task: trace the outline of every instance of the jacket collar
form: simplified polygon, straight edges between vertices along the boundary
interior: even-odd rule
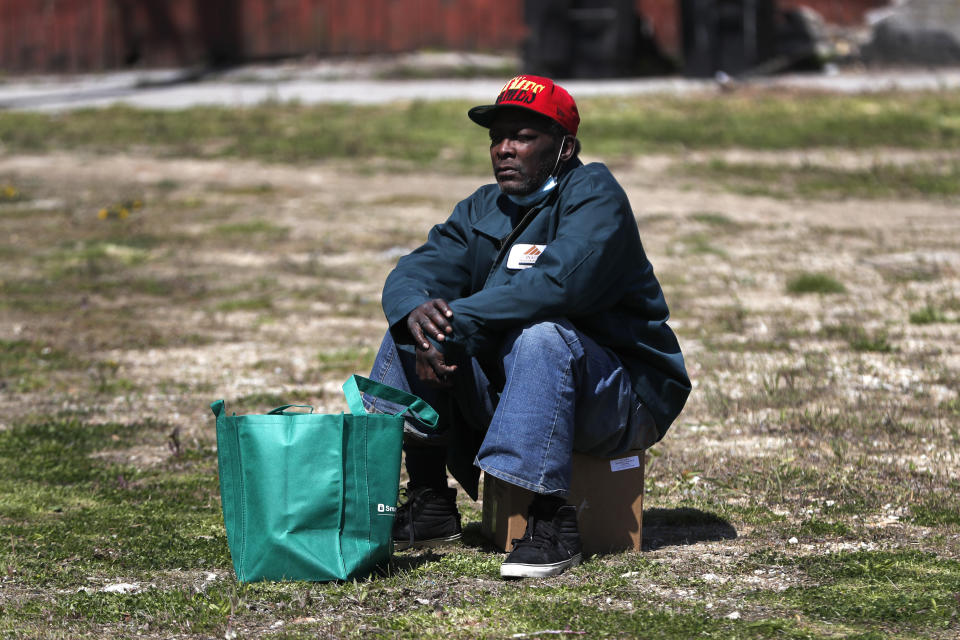
[[[509,234],[513,227],[513,221],[519,212],[519,207],[504,194],[498,193],[495,199],[495,205],[473,223],[472,228],[478,232],[493,239],[498,240]],[[564,164],[557,176],[558,186],[548,195],[546,199],[532,208],[539,208],[545,207],[555,202],[567,183],[570,173],[583,164],[578,158]]]

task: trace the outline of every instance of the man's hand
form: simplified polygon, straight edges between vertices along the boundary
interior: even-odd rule
[[[418,378],[429,385],[444,388],[452,386],[453,382],[450,377],[457,369],[457,365],[446,365],[444,354],[431,344],[427,350],[416,348],[416,373]]]
[[[407,315],[407,326],[418,348],[418,356],[420,350],[426,351],[430,349],[430,344],[426,338],[426,335],[441,343],[444,339],[446,334],[452,333],[453,329],[448,320],[453,317],[453,313],[445,300],[437,298],[421,304]]]
[[[427,336],[439,342],[443,341],[446,335],[452,333],[453,329],[448,320],[454,315],[445,300],[438,298],[422,304],[409,313],[407,319],[407,326],[416,345],[416,371],[418,378],[429,384],[440,387],[448,387],[453,384],[449,377],[456,369],[456,365],[447,365],[443,353],[427,341]]]

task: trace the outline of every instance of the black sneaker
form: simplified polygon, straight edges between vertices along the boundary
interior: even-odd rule
[[[398,551],[410,548],[422,548],[436,546],[461,539],[461,518],[455,502],[456,492],[455,488],[434,489],[427,487],[407,487],[407,501],[398,508],[393,528],[394,549]]]
[[[537,496],[530,505],[526,531],[522,539],[513,539],[513,549],[501,566],[501,577],[519,578],[528,577],[546,577],[558,575],[568,568],[580,564],[582,558],[580,538],[577,526],[576,509],[572,506],[563,504],[561,500]]]

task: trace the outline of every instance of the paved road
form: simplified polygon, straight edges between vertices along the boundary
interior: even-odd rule
[[[0,109],[56,111],[84,108],[98,108],[120,103],[146,108],[177,109],[198,105],[245,106],[271,101],[298,101],[305,104],[340,102],[358,104],[370,104],[415,100],[461,99],[475,101],[491,100],[502,84],[502,80],[485,79],[375,80],[326,79],[302,70],[294,73],[260,68],[246,72],[239,70],[227,74],[201,75],[180,71],[124,72],[63,77],[9,78],[0,84]],[[960,68],[934,71],[838,72],[823,74],[787,75],[750,80],[748,84],[763,87],[804,88],[843,92],[869,92],[887,90],[932,90],[960,88]],[[721,82],[678,78],[572,81],[562,83],[577,97],[604,95],[637,95],[657,93],[682,93],[719,91]]]

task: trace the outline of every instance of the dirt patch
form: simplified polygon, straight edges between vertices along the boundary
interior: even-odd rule
[[[88,246],[107,234],[118,243],[140,235],[159,237],[144,263],[135,267],[109,262],[80,275],[81,282],[102,279],[105,268],[172,283],[174,296],[137,295],[129,291],[80,293],[54,282],[50,296],[65,302],[59,314],[34,313],[9,304],[0,309],[0,334],[5,339],[44,340],[68,345],[85,360],[117,362],[116,376],[128,381],[139,406],[153,417],[181,427],[190,436],[210,433],[200,399],[291,392],[304,385],[331,391],[322,409],[337,405],[335,380],[316,369],[322,351],[375,347],[385,327],[378,306],[380,285],[397,257],[420,242],[431,224],[444,218],[456,200],[486,180],[485,176],[374,174],[334,164],[294,167],[225,160],[175,160],[129,155],[96,156],[60,153],[42,156],[8,156],[0,160],[0,174],[25,187],[36,203],[63,202],[43,215],[68,220],[68,224],[21,235],[23,201],[0,209],[0,223],[11,229],[10,240],[32,256],[48,255],[70,240]],[[957,253],[941,246],[944,238],[957,236],[953,202],[788,201],[731,194],[705,183],[686,189],[687,177],[676,174],[676,156],[648,156],[616,171],[636,210],[645,244],[663,281],[699,391],[717,386],[734,399],[756,391],[765,378],[795,366],[821,342],[805,339],[829,323],[877,323],[897,335],[897,353],[871,364],[869,354],[851,353],[830,366],[836,397],[855,397],[879,388],[908,395],[927,387],[938,402],[951,398],[949,381],[956,378],[958,324],[937,325],[935,332],[909,323],[910,299],[956,299]],[[690,154],[689,158],[861,165],[876,161],[879,154],[836,151],[770,154],[732,150],[717,154]],[[804,271],[831,272],[847,286],[846,296],[790,296],[783,286],[791,274]],[[99,205],[120,192],[143,197],[146,208],[124,225],[96,220]],[[702,341],[732,340],[731,369],[702,366],[697,356],[704,348]],[[225,240],[221,230],[240,220],[264,221],[288,231],[283,243],[259,237],[256,225]],[[50,276],[38,262],[2,261],[4,282]],[[2,398],[6,420],[52,400],[39,393]],[[789,350],[783,354],[736,353],[744,344],[777,338],[783,332]],[[704,321],[735,306],[741,317],[730,326],[705,326]],[[115,393],[98,403],[113,418],[130,419]],[[937,153],[902,152],[883,156],[884,162],[940,158]],[[706,251],[684,239],[694,233],[707,234],[716,252]],[[162,242],[164,233],[189,238],[188,247]],[[101,308],[124,319],[104,327]],[[913,354],[932,354],[914,367],[902,365]],[[675,433],[699,418],[689,410]],[[119,326],[130,343],[108,335]],[[731,224],[711,225],[707,212]],[[65,397],[83,393],[82,383]]]
[[[643,157],[615,169],[633,204],[645,245],[665,289],[695,387],[688,408],[648,459],[646,560],[667,574],[633,576],[632,600],[598,600],[598,607],[628,611],[644,598],[675,603],[708,603],[708,616],[762,618],[765,605],[743,599],[755,590],[779,592],[806,584],[802,566],[752,558],[773,552],[792,559],[840,552],[917,549],[960,559],[960,534],[952,514],[960,425],[960,259],[954,245],[960,231],[955,200],[784,199],[737,194],[678,172],[690,156]],[[149,440],[130,448],[97,454],[109,462],[154,469],[173,455],[166,438],[175,428],[185,449],[212,447],[216,436],[209,402],[224,397],[229,411],[262,412],[283,403],[309,403],[325,413],[345,409],[339,386],[349,373],[366,373],[386,326],[378,301],[383,281],[392,266],[487,177],[388,173],[367,167],[330,164],[302,166],[61,153],[0,158],[0,176],[29,195],[25,201],[0,206],[0,338],[20,355],[0,375],[0,430],[50,414],[82,414],[89,422],[151,423]],[[877,153],[821,152],[769,155],[732,151],[721,154],[728,161],[867,166],[879,160]],[[802,273],[827,274],[843,286],[840,293],[790,294],[787,283]],[[158,577],[160,583],[199,587],[222,578],[222,573]],[[133,197],[145,204],[124,218],[97,215],[103,208]],[[941,155],[909,152],[881,158],[885,162],[936,161]],[[624,560],[596,558],[598,569]],[[479,510],[460,493],[466,513]],[[707,162],[715,154],[696,154],[692,161]],[[43,359],[62,352],[55,367]]]

